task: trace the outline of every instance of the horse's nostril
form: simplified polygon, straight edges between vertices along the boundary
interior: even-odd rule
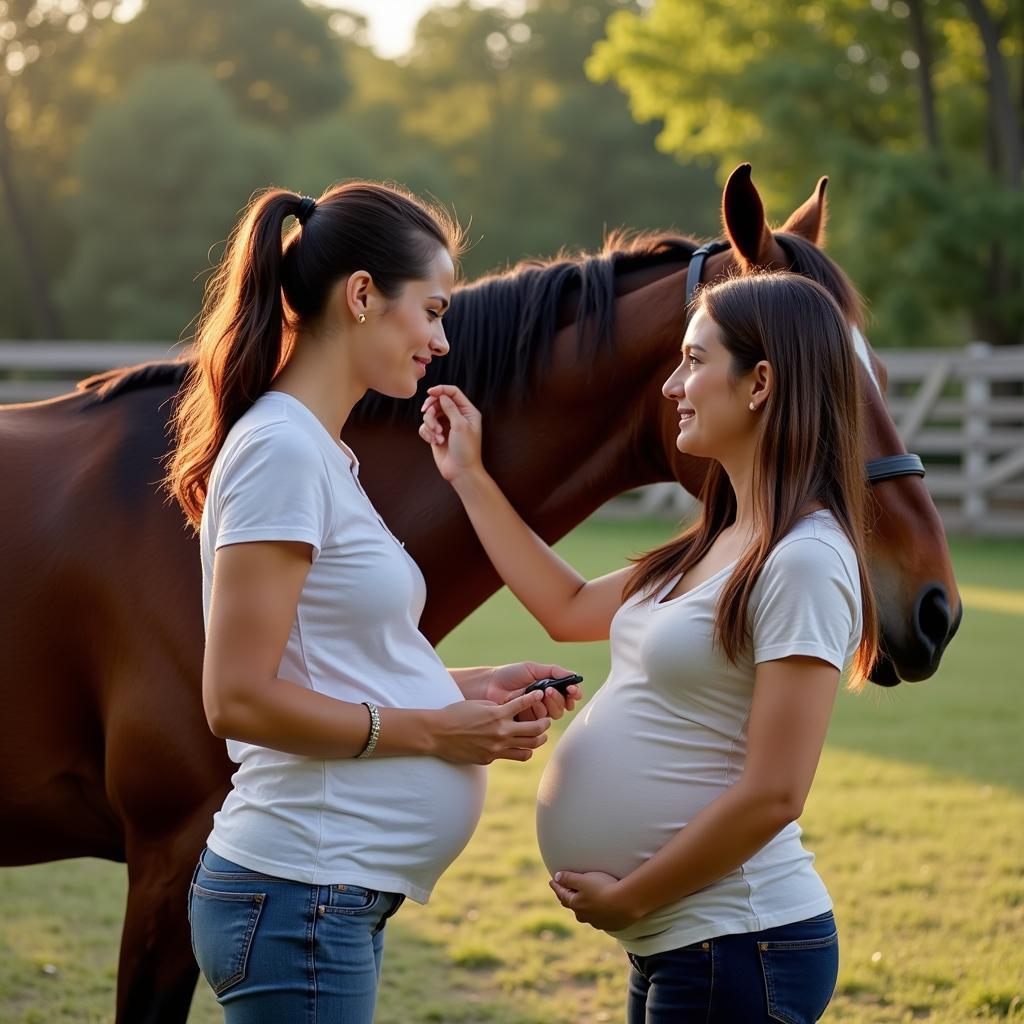
[[[921,640],[931,646],[936,654],[941,653],[948,639],[951,625],[951,617],[947,593],[942,584],[934,584],[924,589],[919,597],[917,611],[917,628]]]

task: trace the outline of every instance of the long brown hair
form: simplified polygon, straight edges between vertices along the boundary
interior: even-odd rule
[[[748,639],[747,608],[753,589],[770,553],[812,505],[819,504],[830,511],[856,551],[861,586],[863,633],[850,675],[850,688],[861,688],[877,656],[877,614],[865,560],[869,502],[861,438],[861,400],[854,348],[847,320],[832,296],[817,283],[792,273],[756,273],[703,289],[693,301],[720,329],[723,343],[731,357],[731,374],[738,379],[765,359],[774,369],[774,386],[761,411],[763,427],[757,442],[753,480],[755,540],[740,559],[723,588],[717,607],[715,640],[734,664]],[[651,600],[655,589],[701,560],[721,531],[736,519],[736,498],[725,470],[715,461],[699,495],[704,507],[699,520],[677,537],[638,559],[625,591],[626,597],[644,591]]]
[[[195,359],[182,386],[172,419],[176,440],[164,482],[194,528],[199,527],[211,470],[230,428],[268,387],[287,361],[298,329],[322,316],[333,284],[357,270],[365,270],[386,300],[398,297],[407,281],[426,278],[439,246],[457,259],[463,247],[463,231],[446,212],[394,186],[357,180],[332,187],[320,197],[312,211],[301,195],[282,189],[268,189],[254,196],[229,238],[226,252],[206,291],[195,338]],[[303,213],[303,220],[284,232],[285,220]]]

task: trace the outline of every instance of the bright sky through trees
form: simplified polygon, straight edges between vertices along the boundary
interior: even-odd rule
[[[375,51],[382,57],[391,58],[406,52],[411,46],[417,21],[428,8],[443,5],[435,0],[328,0],[330,6],[336,6],[368,17],[370,41]],[[498,6],[501,0],[477,0],[479,6]],[[515,4],[505,3],[504,7],[513,7]]]

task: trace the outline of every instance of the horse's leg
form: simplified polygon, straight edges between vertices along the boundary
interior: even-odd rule
[[[120,687],[107,716],[107,783],[112,803],[123,823],[129,883],[118,974],[117,1024],[185,1024],[198,973],[191,949],[186,904],[191,874],[230,781],[230,765],[222,742],[211,734],[203,716],[197,671],[175,675],[174,662],[153,650],[138,670],[128,663],[137,683]]]
[[[212,808],[204,808],[189,827],[171,830],[165,835],[149,838],[129,837],[127,852],[129,885],[119,961],[116,1024],[183,1024],[187,1019],[198,975],[198,968],[192,953],[186,907],[189,885],[196,861],[209,829]]]

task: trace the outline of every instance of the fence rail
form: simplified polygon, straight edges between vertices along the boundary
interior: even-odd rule
[[[978,341],[961,350],[899,350],[882,352],[889,379],[889,405],[907,449],[918,451],[926,462],[928,487],[951,531],[1024,536],[1024,346],[995,348]]]
[[[888,372],[890,408],[905,446],[923,456],[928,472],[926,482],[949,530],[987,535],[1024,536],[1024,346],[994,348],[979,341],[962,349],[904,349],[879,352]],[[0,404],[44,400],[74,389],[80,378],[115,367],[178,357],[185,351],[184,346],[136,342],[32,342],[0,341]],[[682,517],[693,506],[693,499],[674,484],[658,484],[618,499],[605,509],[609,515],[649,514]]]
[[[181,345],[157,344],[150,342],[35,341],[0,341],[0,404],[40,401],[74,390],[76,383],[83,378],[112,368],[177,357],[186,349]]]

